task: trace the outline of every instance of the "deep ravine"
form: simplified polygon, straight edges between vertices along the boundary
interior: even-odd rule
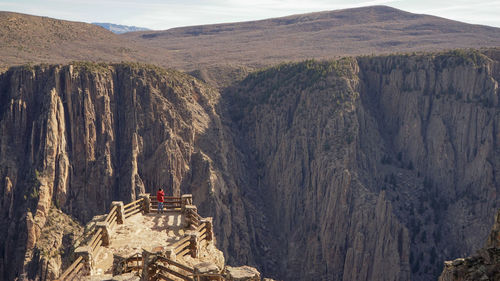
[[[80,223],[86,223],[93,215],[106,212],[111,200],[131,201],[140,193],[162,186],[171,194],[191,192],[202,216],[213,216],[218,246],[224,253],[229,264],[249,264],[257,267],[264,275],[286,280],[430,280],[439,277],[443,261],[470,254],[481,247],[492,225],[492,216],[498,207],[499,137],[498,83],[500,76],[497,50],[349,58],[333,61],[309,61],[280,65],[252,73],[219,92],[187,74],[146,65],[77,63],[63,66],[14,67],[0,75],[0,279],[11,280],[22,274],[31,279],[37,278],[39,264],[48,264],[51,279],[68,262],[67,249],[75,237],[68,234],[79,224],[60,212],[68,214]],[[64,227],[54,229],[54,221],[64,221]],[[53,237],[44,236],[48,229],[58,234]]]

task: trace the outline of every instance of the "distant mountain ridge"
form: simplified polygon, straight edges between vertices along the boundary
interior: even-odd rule
[[[120,34],[128,32],[143,31],[150,31],[151,29],[146,28],[142,27],[132,26],[122,25],[110,23],[105,23],[93,22],[92,24],[103,27],[104,28],[116,34]]]
[[[445,49],[462,48],[495,47],[500,46],[500,28],[468,24],[434,16],[412,13],[386,6],[372,6],[366,7],[301,14],[255,21],[183,27],[160,31],[150,31],[131,33],[122,35],[138,42],[144,42],[151,47],[160,47],[175,55],[172,60],[182,59],[184,64],[191,61],[195,64],[211,65],[221,62],[238,63],[260,67],[285,61],[315,58],[326,58],[372,54],[385,54],[397,52],[437,51]]]
[[[346,56],[433,51],[462,48],[500,47],[500,28],[469,24],[427,15],[410,13],[386,6],[372,6],[359,8],[302,14],[256,21],[183,27],[160,31],[140,31],[117,34],[92,24],[60,20],[8,12],[0,12],[0,64],[4,67],[15,64],[36,63],[66,63],[77,60],[83,60],[112,62],[131,61],[151,63],[164,67],[192,71],[217,66],[232,66],[248,68],[256,68],[268,66],[286,61],[300,61],[306,59],[327,59]]]

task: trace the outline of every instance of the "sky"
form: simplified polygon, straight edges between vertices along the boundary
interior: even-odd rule
[[[18,12],[67,20],[87,22],[108,22],[118,24],[139,26],[157,30],[162,30],[176,27],[207,24],[256,20],[310,12],[341,9],[374,5],[385,5],[415,13],[434,15],[465,22],[500,27],[500,0],[389,0],[356,0],[352,1],[342,0],[200,0],[41,0],[0,0],[0,10]]]

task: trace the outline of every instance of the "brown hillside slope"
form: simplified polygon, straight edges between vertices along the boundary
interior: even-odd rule
[[[164,49],[172,61],[172,65],[183,68],[196,68],[198,64],[241,64],[261,66],[283,61],[351,55],[440,50],[440,49],[496,46],[500,46],[500,29],[491,27],[467,24],[433,16],[413,14],[385,6],[373,6],[360,8],[296,15],[258,21],[186,27],[167,30],[130,33],[122,35],[137,42]]]
[[[0,64],[8,65],[30,63],[67,62],[73,60],[110,61],[135,60],[136,56],[140,58],[139,49],[132,47],[124,39],[105,29],[91,24],[60,20],[44,17],[34,16],[9,12],[0,12]]]
[[[139,32],[116,35],[102,28],[90,24],[58,20],[48,18],[5,12],[0,12],[0,66],[29,63],[65,63],[76,60],[105,61],[137,61],[177,68],[188,71],[221,65],[246,66],[265,66],[284,61],[295,61],[310,58],[327,58],[350,55],[439,50],[453,48],[483,47],[500,46],[500,29],[491,27],[467,24],[431,16],[414,14],[384,6],[369,7],[305,14],[257,21],[176,28],[170,30]]]

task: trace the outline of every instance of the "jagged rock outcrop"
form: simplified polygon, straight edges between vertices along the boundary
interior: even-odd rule
[[[225,270],[226,270],[226,279],[230,281],[261,281],[260,274],[255,268],[247,266],[236,267],[232,267],[228,266]]]
[[[487,248],[500,248],[500,209],[495,216],[494,224],[491,231],[485,246]]]
[[[498,134],[499,123],[498,114],[498,60],[484,56],[477,52],[456,52],[419,56],[393,56],[375,59],[365,58],[359,59],[364,85],[364,106],[374,118],[380,139],[366,141],[369,149],[376,143],[382,143],[384,156],[367,153],[365,157],[370,177],[366,179],[375,186],[387,188],[395,205],[396,214],[410,230],[412,243],[412,270],[416,275],[416,280],[434,278],[439,271],[441,260],[472,252],[481,246],[491,226],[490,216],[500,204],[497,195],[499,184],[497,174],[500,168]],[[377,158],[383,165],[369,163]],[[400,166],[396,170],[392,166]]]
[[[256,180],[251,185],[266,203],[267,224],[277,238],[272,241],[271,251],[260,262],[264,268],[288,280],[428,280],[439,276],[441,261],[479,248],[491,225],[489,215],[499,206],[497,173],[499,168],[498,131],[498,52],[493,51],[486,56],[477,52],[454,51],[447,53],[358,58],[325,63],[307,62],[276,67],[251,75],[225,93],[231,103],[235,135],[241,135],[240,149],[252,157],[249,171]]]
[[[53,207],[48,212],[45,225],[42,227],[40,236],[36,238],[36,243],[31,256],[26,260],[29,264],[28,272],[36,272],[40,279],[47,280],[52,280],[56,279],[58,273],[69,266],[69,262],[72,255],[73,247],[80,244],[80,239],[83,232],[81,226],[69,216]]]
[[[491,227],[490,214],[500,207],[498,175],[500,171],[498,85],[500,79],[499,50],[488,50],[483,53],[458,51],[446,53],[349,58],[333,61],[285,64],[253,73],[220,93],[188,75],[149,66],[81,64],[12,68],[0,76],[0,242],[0,275],[9,280],[24,272],[30,278],[37,277],[34,255],[47,220],[47,212],[55,207],[85,223],[95,214],[104,213],[112,200],[130,201],[143,191],[152,191],[161,186],[169,193],[192,193],[201,215],[213,217],[219,247],[225,254],[228,264],[246,264],[257,267],[264,276],[289,280],[426,280],[438,277],[443,260],[456,258],[480,248]]]
[[[500,238],[499,234],[500,224],[500,209],[495,217],[495,221],[489,237],[485,246],[485,248],[479,250],[472,256],[465,258],[461,258],[445,262],[444,270],[439,278],[439,281],[452,281],[493,280],[500,280]]]
[[[409,242],[408,231],[394,216],[391,205],[383,191],[379,194],[370,191],[363,183],[358,175],[357,156],[359,149],[359,120],[356,110],[360,105],[358,88],[360,81],[357,75],[359,71],[355,59],[349,59],[331,63],[306,62],[268,70],[248,78],[237,88],[231,89],[229,93],[235,106],[242,107],[233,111],[233,117],[238,123],[250,155],[254,155],[254,188],[262,196],[269,219],[270,232],[274,234],[270,253],[264,257],[265,269],[287,280],[406,280],[410,279],[409,266]]]
[[[33,264],[38,264],[34,250],[40,242],[51,206],[55,206],[84,223],[94,215],[105,212],[112,200],[132,201],[140,193],[164,186],[169,194],[179,194],[182,183],[196,164],[197,155],[206,155],[195,143],[208,131],[218,130],[220,122],[214,108],[218,98],[218,93],[188,75],[173,71],[167,71],[151,66],[78,63],[66,66],[45,66],[12,68],[0,76],[0,175],[2,179],[0,187],[1,198],[0,219],[0,273],[1,279],[11,280],[22,274],[31,279],[35,278],[39,271],[31,269]],[[220,243],[227,248],[229,238],[238,235],[229,233],[237,223],[223,205],[210,208],[221,220],[226,221]],[[199,189],[199,193],[208,194],[203,198],[208,201],[212,193]],[[238,220],[245,225],[245,215],[234,213],[241,216]],[[228,197],[238,189],[224,191]],[[215,173],[210,172],[205,180],[212,177]],[[224,143],[215,138],[213,143]],[[241,244],[242,251],[248,248]],[[210,154],[220,155],[220,151]]]

